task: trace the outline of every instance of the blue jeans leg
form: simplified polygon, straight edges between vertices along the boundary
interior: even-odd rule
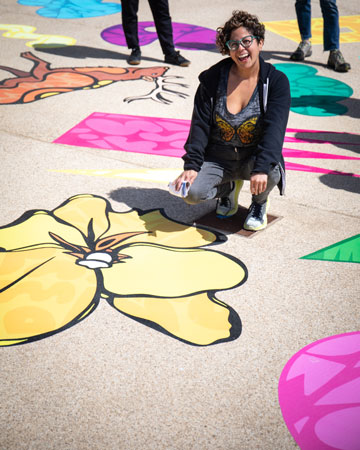
[[[324,51],[328,51],[340,48],[339,47],[339,37],[340,33],[339,24],[339,16],[338,9],[336,4],[336,0],[320,0],[320,4],[324,21],[323,34]]]
[[[296,0],[295,4],[295,8],[296,12],[299,30],[302,40],[310,39],[312,35],[311,32],[311,0]]]

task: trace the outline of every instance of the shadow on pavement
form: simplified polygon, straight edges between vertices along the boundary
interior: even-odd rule
[[[216,205],[216,200],[209,201],[196,205],[188,205],[181,198],[171,195],[166,188],[162,189],[156,188],[147,188],[124,187],[111,191],[108,195],[112,200],[126,204],[130,208],[146,211],[156,209],[163,209],[168,217],[174,220],[187,223],[193,223],[195,219],[202,216],[215,209]]]
[[[360,177],[341,176],[330,174],[320,175],[319,179],[322,183],[331,188],[335,189],[339,189],[360,194]]]
[[[303,141],[309,140],[310,144],[312,139],[317,140],[329,142],[331,145],[348,150],[356,153],[360,153],[360,136],[356,134],[336,132],[326,131],[312,132],[300,131],[295,133],[295,138]]]
[[[126,60],[131,52],[124,53],[92,47],[76,45],[70,46],[63,46],[55,47],[43,45],[38,45],[33,47],[36,50],[44,53],[57,55],[65,57],[81,59],[89,58],[100,59],[111,59],[127,61]],[[160,59],[141,56],[143,61],[159,62],[164,63],[164,61]]]

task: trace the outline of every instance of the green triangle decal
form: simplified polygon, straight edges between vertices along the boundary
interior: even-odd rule
[[[324,248],[315,252],[302,257],[299,259],[325,260],[330,261],[345,262],[360,263],[360,234],[354,236]]]

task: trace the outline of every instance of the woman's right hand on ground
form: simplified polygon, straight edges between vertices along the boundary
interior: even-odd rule
[[[198,174],[198,172],[194,170],[184,170],[174,182],[175,187],[176,191],[179,191],[181,187],[181,185],[183,181],[191,183],[190,184],[190,185],[193,183],[196,178]]]

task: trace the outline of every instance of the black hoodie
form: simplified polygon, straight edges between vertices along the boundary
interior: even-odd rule
[[[272,65],[264,61],[260,55],[260,71],[258,85],[261,110],[263,117],[263,124],[262,137],[254,152],[255,161],[253,173],[268,173],[272,165],[280,164],[283,176],[279,186],[281,195],[284,193],[285,181],[285,170],[282,149],[291,102],[289,81],[284,73],[278,70]],[[206,157],[213,115],[213,109],[218,86],[221,68],[227,65],[230,67],[233,63],[232,58],[225,58],[199,75],[200,84],[195,95],[193,112],[189,134],[185,147],[186,153],[183,157],[184,161],[184,170],[192,170],[199,171]],[[221,152],[218,156],[221,160]]]

